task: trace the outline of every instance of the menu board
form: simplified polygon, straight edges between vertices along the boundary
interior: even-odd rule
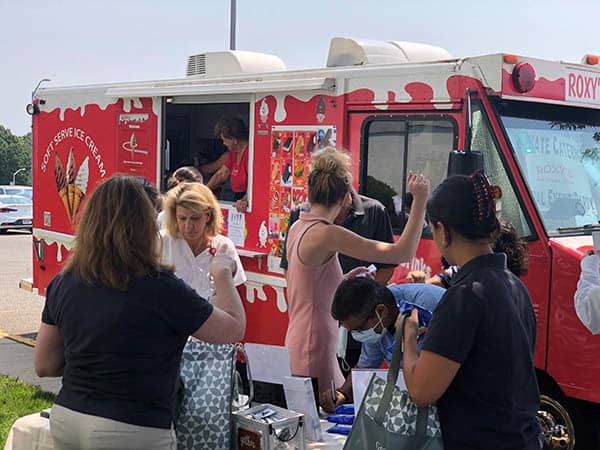
[[[117,171],[121,173],[133,176],[140,176],[150,180],[154,180],[155,176],[156,167],[155,163],[156,155],[152,154],[150,150],[153,146],[151,140],[156,139],[152,122],[149,113],[141,112],[137,113],[122,113],[118,115],[117,140]]]
[[[326,147],[335,147],[336,129],[332,126],[273,126],[271,130],[271,147],[269,197],[269,218],[268,231],[269,253],[271,257],[280,258],[282,254],[289,223],[289,217],[292,207],[299,205],[307,200],[307,178],[312,156],[320,150]]]

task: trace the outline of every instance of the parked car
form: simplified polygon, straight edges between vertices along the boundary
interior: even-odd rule
[[[32,198],[32,187],[24,185],[0,185],[0,195],[17,195],[22,196],[28,198],[31,202]]]
[[[28,229],[31,233],[32,229],[32,221],[33,217],[32,210],[32,202],[30,198],[18,195],[0,195],[0,233],[4,233],[9,229]]]

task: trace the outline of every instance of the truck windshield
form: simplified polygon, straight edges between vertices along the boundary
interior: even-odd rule
[[[497,106],[501,118],[521,170],[530,190],[547,231],[551,235],[579,233],[598,224],[600,219],[600,111],[591,109],[528,103],[516,101],[500,101]]]

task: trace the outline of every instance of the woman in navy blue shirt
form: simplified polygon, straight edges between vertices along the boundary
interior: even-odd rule
[[[446,179],[433,193],[427,202],[427,217],[437,247],[449,263],[460,267],[437,307],[426,333],[421,352],[417,354],[417,318],[415,313],[406,321],[404,341],[404,378],[411,397],[419,406],[437,402],[445,450],[464,449],[492,449],[537,450],[541,448],[540,431],[536,418],[539,402],[539,395],[534,366],[536,323],[530,296],[521,281],[506,268],[506,255],[493,253],[491,246],[499,230],[499,223],[496,217],[495,201],[501,194],[498,187],[490,186],[482,172],[471,177],[457,176]]]
[[[216,286],[215,307],[199,296],[160,261],[156,213],[139,179],[115,175],[94,190],[86,204],[78,230],[74,252],[61,273],[49,284],[35,351],[35,369],[39,376],[63,376],[63,384],[51,412],[50,426],[55,449],[173,449],[177,447],[172,425],[182,349],[189,335],[214,343],[225,343],[241,339],[245,329],[245,317],[242,303],[233,282],[236,263],[225,256],[214,256],[210,268]]]

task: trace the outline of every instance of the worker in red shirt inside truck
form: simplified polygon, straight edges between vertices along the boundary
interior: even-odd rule
[[[219,120],[215,126],[215,135],[220,136],[224,144],[227,148],[229,152],[223,164],[212,176],[206,185],[213,191],[229,178],[232,190],[234,194],[234,206],[238,212],[245,212],[248,206],[247,195],[248,171],[248,129],[243,120],[238,118],[224,118]]]

